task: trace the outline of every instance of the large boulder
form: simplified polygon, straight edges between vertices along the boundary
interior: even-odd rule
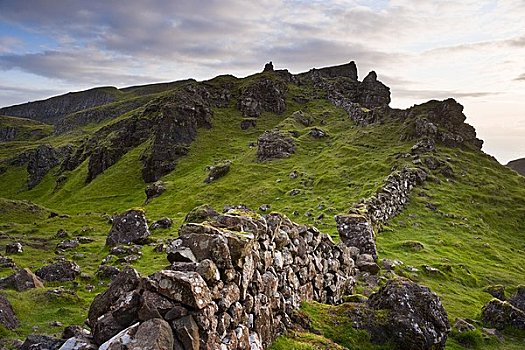
[[[14,289],[18,291],[24,291],[28,289],[35,288],[42,288],[43,284],[39,277],[32,273],[29,269],[25,268],[18,271],[14,274],[5,278],[0,279],[0,288],[10,288]]]
[[[481,315],[482,321],[489,326],[500,330],[510,326],[518,329],[525,330],[525,311],[518,308],[509,302],[494,299],[490,301],[483,307]]]
[[[130,350],[170,350],[174,348],[174,340],[172,330],[169,324],[165,320],[158,318],[154,318],[140,324],[134,336],[127,349]]]
[[[209,167],[209,173],[207,177],[204,181],[206,183],[210,183],[222,177],[223,177],[230,171],[231,163],[230,161],[226,161],[226,162],[219,164],[214,165]]]
[[[112,226],[106,240],[106,246],[114,246],[120,244],[136,243],[139,244],[145,243],[150,234],[147,223],[146,217],[143,211],[139,210],[129,210],[115,217],[114,217]]]
[[[268,160],[279,158],[285,158],[291,156],[291,154],[295,153],[296,146],[295,145],[292,138],[278,131],[272,130],[274,131],[267,131],[260,136],[257,143],[257,157],[259,161]]]
[[[7,298],[0,294],[0,325],[1,325],[10,330],[14,330],[18,326],[19,322],[11,305]]]
[[[427,288],[406,279],[391,279],[379,291],[371,295],[368,301],[368,306],[375,311],[374,326],[370,329],[372,341],[382,343],[393,343],[397,348],[407,350],[444,349],[450,326],[447,314],[438,296]]]
[[[53,264],[42,267],[35,272],[36,275],[43,280],[48,282],[63,281],[67,281],[74,280],[80,273],[80,267],[74,262],[64,260]]]

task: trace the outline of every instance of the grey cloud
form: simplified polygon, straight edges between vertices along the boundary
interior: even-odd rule
[[[408,89],[400,87],[396,87],[393,91],[393,94],[397,97],[408,97],[416,99],[426,99],[424,100],[433,99],[460,98],[478,98],[490,96],[497,95],[501,94],[501,92],[477,92],[475,91],[471,92],[459,91],[449,90],[451,91],[443,90],[430,90]]]
[[[15,104],[47,98],[50,96],[66,93],[67,91],[58,90],[54,89],[37,89],[20,87],[16,87],[5,85],[0,85],[0,91],[3,91],[0,95],[0,107],[7,106]]]
[[[525,73],[522,74],[514,79],[516,81],[525,81]]]

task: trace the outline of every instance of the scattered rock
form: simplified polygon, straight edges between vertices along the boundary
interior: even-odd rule
[[[257,119],[255,118],[245,118],[241,121],[240,126],[240,127],[242,130],[246,130],[253,127],[256,127],[257,123]]]
[[[13,330],[18,327],[19,323],[17,318],[11,305],[7,298],[0,294],[0,325],[1,325],[10,330]]]
[[[291,138],[283,134],[278,131],[267,131],[259,137],[257,144],[257,158],[261,161],[288,157],[295,153],[295,144]]]
[[[68,232],[67,231],[63,229],[59,229],[55,235],[55,238],[68,238],[70,236]]]
[[[129,210],[117,216],[114,219],[112,227],[109,232],[106,241],[106,246],[114,246],[118,244],[122,244],[135,243],[140,244],[145,243],[146,239],[149,237],[150,233],[148,229],[147,222],[144,212],[139,210]]]
[[[5,257],[0,255],[0,268],[16,268],[16,265],[13,259],[8,257]]]
[[[462,333],[475,330],[477,328],[476,327],[466,320],[461,318],[457,318],[455,322],[453,327],[460,333]]]
[[[269,210],[271,206],[267,204],[264,204],[260,206],[259,209],[260,210],[264,212],[268,211]]]
[[[120,270],[116,267],[108,265],[100,265],[96,273],[99,278],[107,279],[106,278],[112,279],[120,273]]]
[[[23,247],[21,243],[19,242],[13,242],[15,243],[11,243],[7,244],[5,250],[7,255],[8,254],[19,254],[23,253]]]
[[[231,162],[228,161],[226,162],[209,167],[209,172],[208,177],[203,181],[206,183],[210,183],[226,175],[229,171],[231,166]]]
[[[525,312],[519,309],[508,302],[495,299],[493,299],[486,304],[482,309],[481,317],[483,322],[491,327],[501,330],[509,326],[516,327],[514,328],[525,330]]]
[[[157,181],[148,185],[145,190],[146,198],[146,202],[148,202],[154,198],[158,197],[159,196],[166,191],[167,188],[165,183],[162,181]]]
[[[58,350],[63,344],[65,340],[57,339],[43,335],[29,335],[24,342],[20,348],[20,350]]]
[[[80,267],[76,263],[69,261],[64,260],[50,265],[45,266],[37,270],[36,270],[35,274],[43,280],[48,282],[61,281],[67,281],[74,280],[80,273]]]
[[[309,131],[309,135],[312,137],[317,139],[326,137],[327,135],[325,131],[319,128],[313,128]]]
[[[27,268],[18,271],[14,274],[6,278],[0,279],[0,288],[11,288],[16,290],[20,292],[28,289],[35,288],[43,288],[43,284],[41,280]]]
[[[298,111],[297,111],[292,114],[292,118],[304,126],[307,127],[311,126],[313,123],[313,118],[309,115],[300,110]]]
[[[167,229],[171,227],[172,225],[172,220],[169,218],[165,217],[156,221],[150,226],[150,230],[163,229]]]
[[[78,239],[72,239],[70,240],[65,240],[57,244],[57,249],[62,249],[64,250],[69,249],[73,249],[79,246],[80,243]]]

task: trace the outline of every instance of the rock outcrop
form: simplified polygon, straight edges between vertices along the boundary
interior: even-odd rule
[[[518,329],[525,330],[525,286],[519,286],[516,292],[506,302],[499,299],[494,299],[490,301],[483,307],[481,315],[482,321],[489,326],[500,330],[510,326]]]
[[[525,176],[525,158],[520,158],[522,159],[517,159],[509,162],[506,166],[509,167],[517,172],[523,176]]]
[[[280,80],[276,79],[274,80],[264,77],[263,77],[256,80],[241,91],[241,94],[238,101],[237,107],[245,117],[253,118],[257,118],[264,112],[272,112],[278,114],[285,112],[286,106],[285,100],[287,89],[286,84]]]
[[[285,158],[291,156],[295,151],[295,144],[292,138],[278,131],[274,130],[270,131],[267,131],[260,136],[257,143],[257,159],[261,161],[274,159],[281,158]]]
[[[39,269],[35,271],[35,275],[43,280],[48,282],[63,281],[70,281],[75,279],[80,273],[80,267],[74,262],[63,260],[50,265],[44,266]]]
[[[144,212],[139,210],[129,210],[114,217],[113,220],[112,226],[108,234],[106,241],[106,245],[112,247],[119,244],[138,243],[145,243],[146,239],[150,236],[150,232],[148,228],[147,221]]]

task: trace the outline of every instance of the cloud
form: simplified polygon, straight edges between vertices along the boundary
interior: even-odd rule
[[[525,81],[525,73],[522,74],[513,80],[518,81]]]
[[[473,92],[463,91],[431,90],[421,90],[413,89],[397,88],[393,91],[396,97],[408,97],[416,99],[422,99],[426,100],[431,99],[441,99],[454,98],[458,99],[463,98],[476,98],[487,97],[501,94],[501,92],[481,92],[471,91]]]

